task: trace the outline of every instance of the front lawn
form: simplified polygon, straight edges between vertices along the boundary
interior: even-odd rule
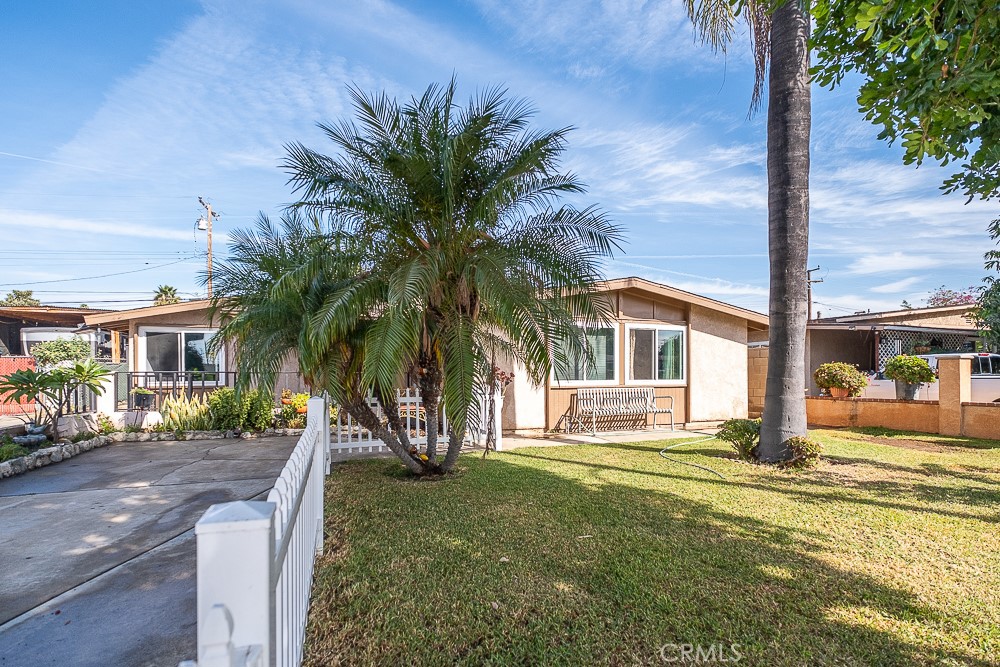
[[[328,480],[327,553],[319,560],[306,647],[308,665],[469,664],[684,664],[684,644],[701,647],[701,658],[741,658],[740,665],[996,665],[1000,644],[1000,442],[950,440],[913,434],[814,431],[829,456],[814,470],[792,474],[724,459],[726,444],[713,441],[678,447],[670,456],[718,470],[726,479],[660,458],[661,443],[529,448],[489,456],[465,455],[458,475],[432,482],[403,477],[400,465],[388,459],[354,462],[337,467]],[[700,657],[692,647],[687,665]]]

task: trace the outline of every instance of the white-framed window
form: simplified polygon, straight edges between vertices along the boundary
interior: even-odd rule
[[[647,324],[628,324],[626,328],[626,383],[673,384],[684,384],[686,380],[686,327],[671,325]]]
[[[178,372],[201,373],[206,381],[221,381],[220,372],[224,370],[224,353],[212,354],[209,348],[211,340],[217,333],[217,329],[197,328],[138,327],[138,370],[148,372]]]
[[[561,349],[569,361],[566,368],[554,363],[552,378],[561,385],[597,385],[618,384],[618,365],[619,329],[616,323],[609,326],[584,327],[585,345],[589,353],[582,356],[571,355],[564,340],[556,342],[557,351]]]

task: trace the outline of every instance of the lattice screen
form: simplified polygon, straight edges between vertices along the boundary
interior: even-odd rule
[[[895,331],[887,330],[882,332],[879,348],[879,372],[883,371],[888,360],[900,354],[911,354],[916,341],[930,342],[935,350],[961,351],[968,336],[960,334],[930,334],[926,332],[904,331]]]

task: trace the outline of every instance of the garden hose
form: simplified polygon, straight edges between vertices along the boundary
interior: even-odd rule
[[[698,431],[692,431],[695,433],[708,436],[708,437],[693,441],[680,442],[666,447],[659,451],[659,455],[665,459],[683,465],[691,466],[713,474],[724,480],[725,478],[722,474],[715,470],[699,464],[683,461],[672,457],[666,454],[667,451],[684,445],[696,444],[716,439],[716,435]]]

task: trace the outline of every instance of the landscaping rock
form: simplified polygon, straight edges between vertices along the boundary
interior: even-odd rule
[[[12,476],[14,473],[10,462],[4,462],[0,464],[0,478],[4,478]]]

